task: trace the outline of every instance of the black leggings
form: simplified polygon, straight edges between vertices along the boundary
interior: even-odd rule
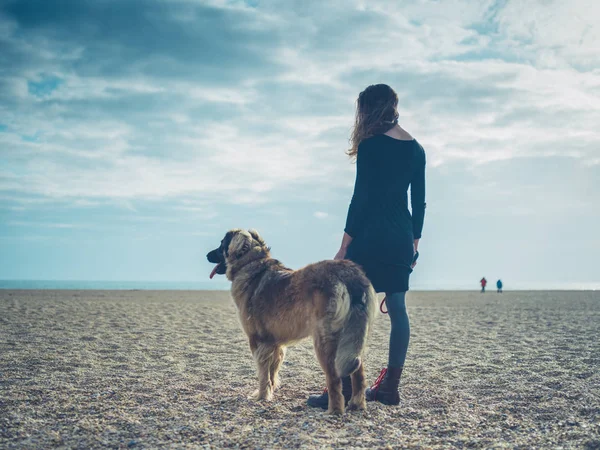
[[[409,343],[410,335],[410,325],[405,302],[406,292],[397,292],[393,293],[386,293],[386,303],[391,323],[391,329],[389,345],[389,352],[388,367],[403,367],[405,361]]]

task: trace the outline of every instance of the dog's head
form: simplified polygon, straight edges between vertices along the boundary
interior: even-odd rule
[[[258,247],[259,253],[263,251],[265,256],[268,256],[269,249],[262,238],[257,231],[253,230],[232,229],[226,233],[224,237],[221,241],[220,246],[207,254],[207,258],[209,262],[216,264],[210,275],[211,280],[216,273],[222,275],[227,273],[228,264],[232,264],[241,259],[253,249]]]

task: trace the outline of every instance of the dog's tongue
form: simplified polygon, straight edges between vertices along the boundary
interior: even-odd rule
[[[210,275],[210,279],[212,279],[216,273],[220,265],[220,263],[218,263],[213,269]]]

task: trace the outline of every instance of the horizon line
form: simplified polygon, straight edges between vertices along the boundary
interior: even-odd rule
[[[99,291],[122,290],[161,291],[229,291],[231,283],[227,280],[201,281],[178,280],[174,281],[164,280],[107,280],[59,279],[0,279],[0,290],[86,290]],[[530,291],[593,291],[600,290],[600,282],[581,282],[549,283],[534,282],[530,283],[515,283],[510,287],[505,287],[503,291],[509,292]],[[422,284],[413,286],[410,290],[414,292],[433,292],[437,291],[456,292],[478,292],[480,289],[478,284],[469,285],[465,284],[451,284],[445,285],[436,283],[436,285],[428,286]],[[496,287],[492,286],[486,291],[495,293]]]

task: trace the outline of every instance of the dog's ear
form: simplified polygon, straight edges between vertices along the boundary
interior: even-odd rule
[[[252,238],[250,234],[242,230],[234,234],[229,245],[228,250],[229,255],[235,257],[233,258],[238,258],[242,256],[250,250]]]
[[[260,244],[260,246],[264,248],[267,247],[265,242],[264,240],[255,229],[254,229],[247,230],[252,237],[252,238]]]

